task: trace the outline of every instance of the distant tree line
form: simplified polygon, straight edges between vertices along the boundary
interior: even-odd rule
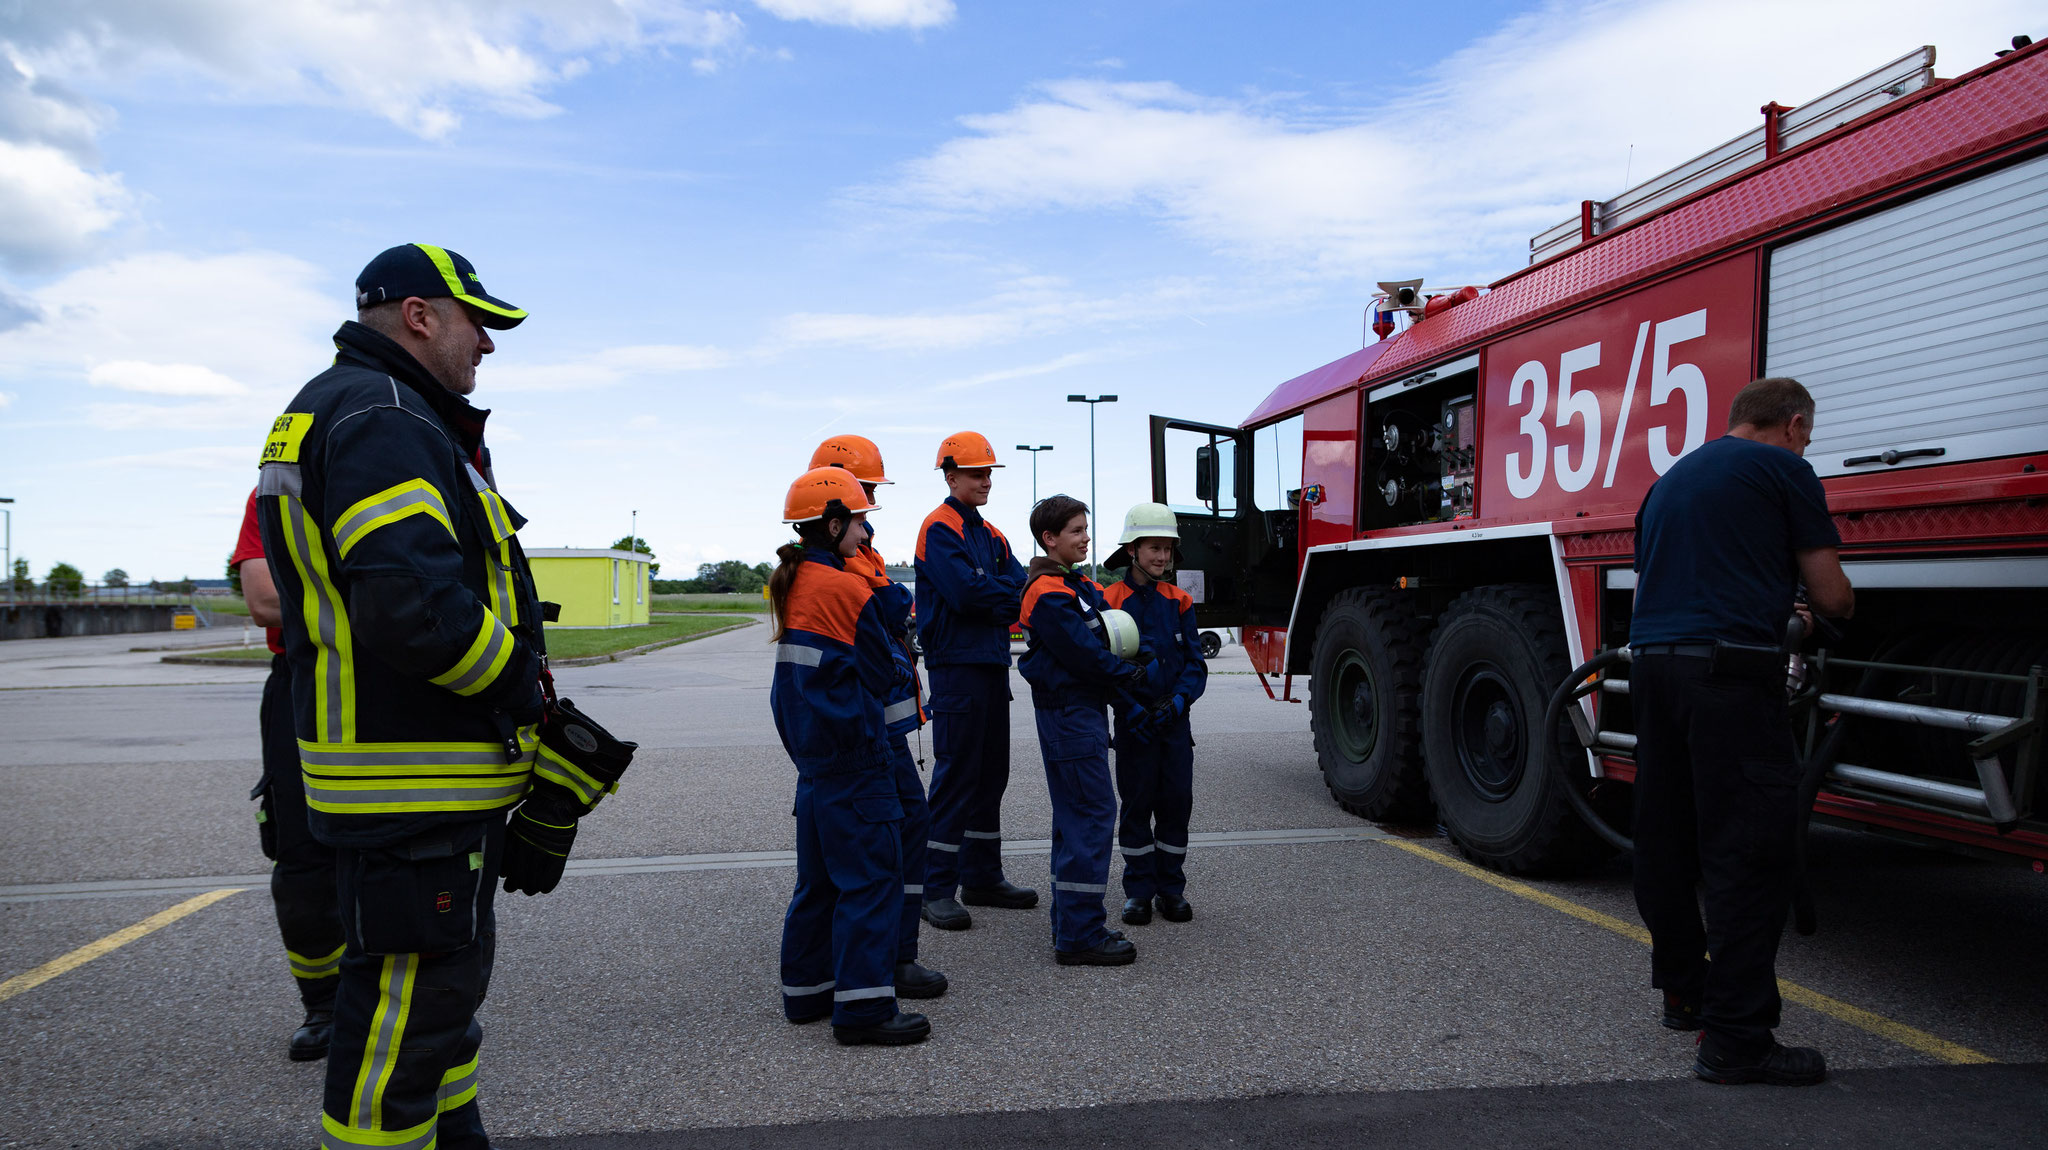
[[[699,564],[695,578],[676,580],[652,580],[652,589],[655,594],[718,593],[758,594],[766,584],[774,566],[766,562],[750,565],[738,560],[726,560],[721,562]]]

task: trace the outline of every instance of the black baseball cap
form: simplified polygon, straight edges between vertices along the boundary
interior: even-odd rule
[[[429,244],[407,244],[387,249],[371,260],[356,280],[356,305],[360,309],[412,297],[428,298],[451,297],[478,311],[483,326],[503,330],[517,326],[529,313],[485,292],[472,264],[458,253]]]

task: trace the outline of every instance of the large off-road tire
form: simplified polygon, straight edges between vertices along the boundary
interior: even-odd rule
[[[1426,775],[1439,818],[1458,847],[1474,861],[1513,874],[1556,872],[1580,868],[1607,853],[1573,811],[1562,789],[1566,784],[1539,755],[1584,756],[1564,721],[1550,732],[1539,731],[1550,695],[1571,669],[1556,592],[1530,584],[1475,588],[1456,599],[1440,617],[1425,657],[1422,678],[1421,719]]]
[[[1310,689],[1310,720],[1319,764],[1332,797],[1346,810],[1366,819],[1397,821],[1425,820],[1429,811],[1418,717],[1420,674],[1428,627],[1406,602],[1389,592],[1354,588],[1335,597],[1326,608],[1316,630]]]

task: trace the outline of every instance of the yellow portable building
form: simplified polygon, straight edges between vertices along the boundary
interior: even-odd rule
[[[650,619],[650,556],[620,549],[532,549],[525,552],[532,568],[540,599],[561,604],[561,617],[552,627],[615,627],[649,623]]]

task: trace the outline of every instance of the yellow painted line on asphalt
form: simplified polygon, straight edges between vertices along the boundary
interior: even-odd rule
[[[1977,1051],[1781,978],[1778,983],[1783,998],[1950,1064],[1988,1064],[1997,1060]],[[1620,919],[1509,878],[1421,844],[1397,838],[1378,840],[1517,896],[1646,945],[1651,943],[1649,932],[1639,924]]]
[[[211,891],[188,899],[29,971],[0,982],[0,1003],[7,1000],[158,930],[176,921],[248,888],[236,887]]]

